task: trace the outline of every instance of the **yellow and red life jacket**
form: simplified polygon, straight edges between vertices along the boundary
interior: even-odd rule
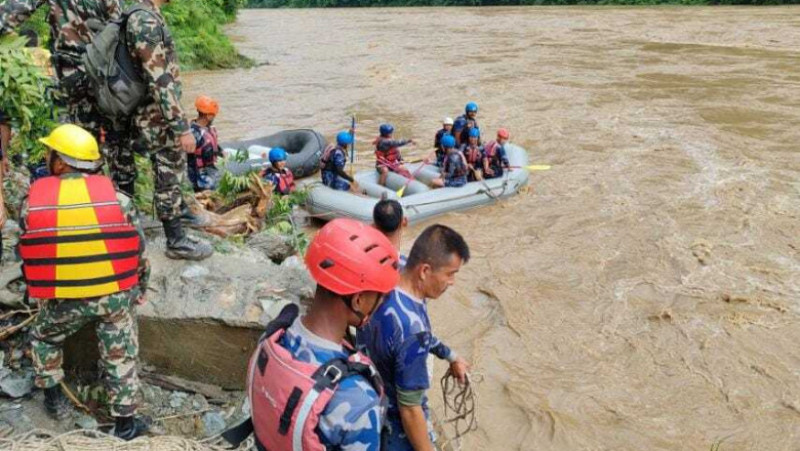
[[[85,175],[77,177],[46,177],[38,180],[31,186],[28,201],[28,214],[25,225],[25,232],[20,238],[19,248],[30,297],[46,299],[64,298],[71,299],[100,297],[131,289],[138,284],[140,239],[136,229],[126,218],[116,196],[116,191],[110,179],[100,175]]]

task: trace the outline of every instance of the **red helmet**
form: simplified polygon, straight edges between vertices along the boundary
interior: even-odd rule
[[[217,115],[219,112],[219,106],[218,102],[210,97],[202,95],[196,99],[195,104],[197,111],[203,114],[208,114]]]
[[[318,284],[335,293],[343,296],[368,291],[387,293],[395,287],[399,279],[397,251],[386,237],[377,229],[351,219],[336,219],[326,224],[313,239],[308,249],[305,260],[311,275]]]
[[[510,135],[508,130],[504,128],[499,128],[497,134],[498,139],[509,139],[509,137]]]

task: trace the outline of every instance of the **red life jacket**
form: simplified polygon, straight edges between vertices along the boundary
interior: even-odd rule
[[[489,142],[484,146],[484,150],[486,158],[491,160],[495,158],[497,154],[497,150],[498,150],[500,146],[496,140],[494,140]]]
[[[292,172],[289,168],[284,168],[283,170],[276,173],[278,177],[278,184],[277,188],[280,194],[289,194],[295,190],[294,177]]]
[[[401,160],[401,156],[400,151],[398,147],[392,147],[385,151],[379,150],[379,144],[384,140],[389,138],[378,136],[373,142],[375,149],[375,154],[378,166],[387,166],[386,162],[388,162],[390,166],[397,166],[399,161]]]
[[[322,170],[336,171],[336,168],[331,165],[334,152],[336,150],[339,148],[337,145],[332,144],[328,144],[328,146],[324,150],[320,159],[320,166]]]
[[[320,441],[317,431],[320,415],[331,400],[340,382],[349,377],[362,375],[383,398],[383,386],[377,371],[371,361],[364,355],[355,351],[347,358],[336,358],[320,366],[297,360],[280,343],[281,337],[297,316],[297,307],[291,304],[281,312],[278,319],[269,325],[265,334],[251,359],[248,374],[248,396],[250,401],[255,439],[260,448],[275,451],[326,451],[326,446]]]
[[[199,127],[200,131],[203,145],[196,147],[195,153],[196,157],[196,167],[201,168],[205,166],[213,166],[216,164],[217,156],[219,149],[217,130],[213,127]],[[211,156],[210,161],[205,161],[203,158],[203,152],[207,147],[211,147]]]
[[[38,180],[31,186],[28,199],[28,215],[25,222],[25,233],[20,237],[19,248],[30,297],[44,299],[74,299],[98,297],[129,290],[139,283],[138,275],[140,240],[135,227],[128,222],[117,199],[116,191],[110,179],[99,175],[86,175],[79,177],[46,177]]]
[[[481,166],[481,161],[483,157],[480,148],[467,145],[464,150],[464,155],[468,164],[472,165],[474,168],[479,169]]]

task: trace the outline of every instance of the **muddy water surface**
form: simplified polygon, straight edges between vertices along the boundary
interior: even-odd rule
[[[706,450],[722,439],[722,450],[799,450],[800,446],[800,140],[800,8],[716,9],[487,8],[483,9],[409,9],[244,11],[230,31],[242,52],[267,65],[250,70],[190,74],[186,80],[187,101],[202,92],[221,98],[220,130],[225,138],[253,137],[286,128],[313,127],[330,136],[347,125],[351,111],[359,115],[360,166],[369,167],[368,141],[381,121],[395,122],[400,135],[431,141],[441,117],[457,115],[467,100],[479,101],[482,130],[510,127],[512,140],[529,149],[532,162],[553,165],[552,171],[533,173],[528,193],[501,204],[440,219],[466,235],[474,253],[454,288],[430,306],[437,333],[472,361],[483,382],[478,386],[480,429],[465,440],[462,449],[538,450]],[[413,158],[426,153],[422,145],[408,155]],[[405,247],[421,227],[412,228]]]

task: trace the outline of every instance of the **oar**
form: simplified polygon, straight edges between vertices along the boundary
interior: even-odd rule
[[[423,163],[424,164],[420,164],[418,168],[412,173],[412,177],[408,179],[404,186],[399,189],[396,193],[396,195],[400,198],[403,196],[405,189],[409,186],[411,182],[415,180],[416,175],[424,168],[425,164]]]
[[[522,168],[530,170],[538,170],[542,171],[551,169],[551,165],[530,165],[526,166],[509,166],[509,169],[520,169]]]
[[[354,172],[355,145],[356,145],[355,135],[356,121],[355,115],[351,115],[351,128],[352,140],[350,152],[350,164],[351,162],[350,171],[350,175],[352,179]]]

